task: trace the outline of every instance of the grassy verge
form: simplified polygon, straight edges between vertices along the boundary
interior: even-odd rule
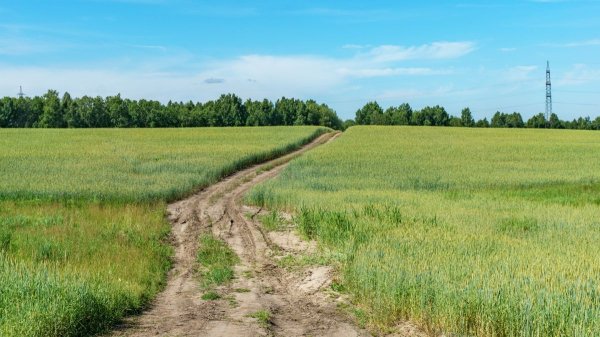
[[[434,333],[487,336],[600,336],[600,250],[596,249],[600,238],[598,191],[600,173],[596,163],[600,161],[600,134],[574,131],[530,130],[486,130],[403,127],[353,127],[335,142],[319,148],[292,162],[278,178],[256,187],[247,197],[251,202],[268,208],[294,210],[300,232],[332,251],[340,267],[340,285],[353,296],[360,309],[358,317],[373,329],[386,331],[408,318]]]
[[[82,204],[69,206],[53,203],[27,202],[0,202],[0,288],[0,336],[72,336],[87,335],[107,329],[124,315],[140,310],[161,289],[165,274],[169,267],[170,250],[163,241],[170,228],[163,217],[164,204],[132,205],[116,205]]]

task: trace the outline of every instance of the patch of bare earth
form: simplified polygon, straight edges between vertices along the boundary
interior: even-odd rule
[[[149,310],[138,316],[130,317],[109,335],[114,336],[341,336],[369,336],[368,332],[356,326],[351,317],[337,309],[336,300],[325,292],[331,283],[332,271],[328,266],[308,266],[291,271],[279,266],[276,259],[284,252],[300,254],[315,250],[314,243],[305,242],[290,232],[265,232],[259,224],[256,215],[261,211],[242,206],[242,197],[254,185],[274,177],[286,166],[289,161],[302,153],[336,138],[338,134],[329,133],[321,136],[299,150],[270,162],[243,170],[211,186],[184,200],[168,205],[169,218],[172,223],[172,239],[175,252],[173,264],[165,289],[155,300]],[[241,262],[235,267],[235,280],[216,289],[221,298],[217,300],[207,301],[200,299],[203,293],[196,270],[196,258],[199,236],[203,233],[211,233],[227,243],[239,257]],[[262,319],[256,318],[256,313],[263,313]]]

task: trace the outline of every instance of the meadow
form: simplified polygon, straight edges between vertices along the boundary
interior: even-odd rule
[[[351,294],[358,317],[374,330],[387,331],[406,320],[411,320],[432,333],[486,336],[600,336],[600,220],[600,135],[594,132],[554,130],[476,129],[421,127],[371,127],[351,127],[334,142],[320,147],[293,161],[279,177],[255,187],[246,198],[248,202],[294,213],[299,232],[319,242],[323,252],[339,270],[339,282],[335,287]]]
[[[318,127],[264,127],[260,128],[132,129],[46,130],[0,130],[0,336],[80,336],[105,331],[126,315],[141,311],[161,289],[170,265],[171,251],[168,244],[169,225],[165,218],[165,203],[189,194],[241,168],[292,151],[326,130]]]

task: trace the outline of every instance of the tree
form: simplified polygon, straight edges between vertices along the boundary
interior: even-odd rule
[[[340,130],[342,129],[342,122],[333,109],[329,108],[326,104],[321,104],[320,109],[319,120],[318,125],[329,127],[333,129]]]
[[[538,113],[530,118],[527,122],[527,124],[526,124],[528,128],[546,128],[548,124],[543,113]]]
[[[322,122],[322,118],[327,114],[328,106],[318,104],[315,100],[308,100],[304,105],[305,109],[304,110],[305,125],[318,125]],[[302,124],[297,124],[300,125]]]
[[[506,127],[507,123],[506,122],[506,116],[505,114],[498,111],[493,115],[493,116],[491,120],[491,127],[494,128],[501,128]]]
[[[403,103],[396,108],[392,107],[385,111],[388,116],[391,125],[409,125],[412,117],[413,111],[411,107],[408,103]]]
[[[233,94],[228,94],[226,95],[222,95],[215,101],[214,108],[214,112],[219,116],[218,120],[221,122],[215,126],[241,126],[246,125],[247,113],[241,99],[237,96]]]
[[[448,125],[452,127],[459,127],[463,126],[461,118],[453,116],[451,116],[449,120],[449,121]]]
[[[357,110],[355,120],[357,124],[362,125],[368,125],[373,124],[372,121],[373,115],[383,115],[383,110],[376,101],[372,101],[364,105],[361,109]]]
[[[346,130],[351,127],[356,125],[356,122],[352,119],[347,119],[349,120],[345,120],[342,125],[342,130]]]
[[[552,113],[549,118],[549,127],[555,129],[563,129],[564,127],[564,122],[561,121],[555,113]]]
[[[110,96],[106,98],[106,108],[109,120],[110,120],[110,126],[117,127],[129,127],[131,124],[131,118],[128,107],[127,103],[121,98],[120,93],[115,96]]]
[[[482,128],[486,128],[490,127],[490,123],[488,122],[487,118],[483,118],[483,119],[477,121],[475,125],[475,127]]]
[[[370,124],[373,125],[390,125],[391,123],[390,119],[389,118],[389,114],[385,113],[381,110],[373,110],[372,114],[370,118]]]
[[[517,112],[513,112],[512,114],[507,115],[506,120],[506,126],[510,128],[523,128],[525,125],[522,118],[521,114]]]
[[[14,127],[14,125],[16,110],[15,105],[12,98],[8,97],[5,97],[0,100],[0,128]]]
[[[443,107],[437,105],[432,107],[428,105],[419,111],[415,112],[412,117],[411,124],[415,125],[432,126],[448,126],[449,122],[449,116]]]
[[[57,91],[53,90],[49,90],[43,97],[43,111],[40,119],[38,125],[39,127],[48,128],[57,128],[64,127],[65,125],[62,112],[60,99]]]
[[[276,119],[277,124],[271,124],[274,125],[293,125],[297,118],[296,105],[293,99],[289,99],[285,97],[283,97],[277,101],[274,108]]]
[[[475,124],[474,118],[472,117],[472,113],[468,107],[467,107],[463,109],[462,108],[460,120],[462,126],[467,127],[473,127]]]
[[[61,107],[63,114],[64,122],[67,127],[72,128],[81,127],[83,126],[79,118],[77,111],[77,103],[72,99],[71,95],[67,92],[65,92],[61,100]]]
[[[598,116],[592,123],[592,129],[595,130],[600,130],[600,116]]]

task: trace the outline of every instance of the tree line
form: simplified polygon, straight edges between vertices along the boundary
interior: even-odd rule
[[[222,95],[216,100],[203,103],[197,102],[170,102],[163,104],[157,101],[141,99],[139,100],[123,99],[120,95],[104,97],[88,97],[74,98],[67,92],[60,97],[58,91],[50,90],[42,96],[13,98],[5,97],[0,100],[0,128],[93,128],[116,127],[122,128],[137,127],[194,127],[217,126],[264,126],[287,125],[319,125],[341,130],[342,124],[335,111],[324,104],[320,104],[311,99],[306,101],[283,97],[274,103],[266,99],[261,101],[247,100],[243,102],[241,98],[233,94]]]
[[[385,110],[376,102],[374,101],[366,104],[356,112],[355,120],[348,120],[343,123],[343,129],[356,124],[361,125],[406,125],[429,126],[474,127],[511,128],[542,128],[565,129],[600,130],[600,116],[593,120],[589,117],[580,117],[571,121],[560,120],[556,114],[552,113],[547,120],[543,113],[536,114],[525,122],[519,112],[507,113],[497,111],[489,121],[485,118],[476,121],[468,107],[462,110],[460,116],[452,116],[442,106],[427,106],[420,110],[413,110],[407,102],[396,107],[392,106]]]
[[[547,121],[544,114],[540,113],[525,121],[519,112],[507,113],[497,111],[489,121],[485,118],[478,120],[474,119],[469,108],[464,108],[458,116],[452,116],[441,106],[427,106],[419,110],[414,110],[407,102],[384,110],[376,101],[369,102],[356,111],[356,118],[342,122],[334,110],[324,104],[320,104],[313,100],[306,101],[283,97],[274,102],[266,99],[258,101],[248,99],[244,101],[234,94],[221,95],[218,99],[204,103],[196,102],[169,102],[165,105],[158,101],[142,99],[138,100],[124,99],[119,95],[104,97],[95,97],[85,96],[75,99],[67,92],[60,96],[56,90],[50,90],[42,96],[28,97],[5,97],[0,100],[0,128],[92,128],[115,127],[123,128],[136,127],[196,127],[219,126],[265,126],[288,125],[319,125],[337,129],[345,129],[353,125],[402,125],[511,128],[542,128],[600,130],[600,116],[593,120],[588,117],[580,117],[571,121],[561,120],[553,112]]]

